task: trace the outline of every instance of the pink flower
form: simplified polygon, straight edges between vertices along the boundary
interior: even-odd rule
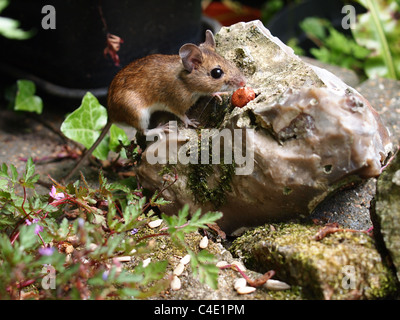
[[[52,247],[47,247],[45,248],[40,248],[39,251],[40,254],[46,256],[50,256],[54,253],[55,249]]]
[[[26,225],[30,225],[35,224],[35,234],[37,235],[41,232],[43,231],[43,227],[36,223],[40,220],[38,219],[34,219],[31,221],[27,219],[25,221]]]
[[[37,224],[36,223],[35,230],[35,234],[37,235],[41,232],[43,231],[43,226],[41,226]]]
[[[40,220],[38,219],[34,219],[31,221],[27,219],[25,221],[26,225],[31,225],[32,223],[36,223]]]
[[[56,189],[53,185],[49,194],[53,199],[58,200],[63,199],[65,197],[64,193],[58,193],[57,194]]]

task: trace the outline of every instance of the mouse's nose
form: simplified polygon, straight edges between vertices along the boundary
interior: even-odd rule
[[[241,76],[241,77],[238,78],[236,82],[236,83],[238,87],[244,87],[246,84],[246,80],[245,78]]]

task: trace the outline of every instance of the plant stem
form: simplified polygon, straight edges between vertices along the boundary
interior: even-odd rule
[[[370,0],[366,0],[367,8],[370,11],[375,28],[377,32],[378,39],[381,45],[382,49],[382,53],[384,61],[388,69],[389,77],[393,79],[397,79],[396,70],[394,64],[393,58],[391,54],[390,50],[383,28],[381,21],[379,17],[379,10],[376,1]]]

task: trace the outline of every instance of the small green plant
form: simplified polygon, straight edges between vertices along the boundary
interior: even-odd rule
[[[360,45],[353,39],[349,36],[347,36],[333,28],[330,22],[324,19],[310,17],[302,21],[300,25],[302,29],[307,35],[319,48],[311,48],[310,51],[314,56],[314,57],[323,62],[344,67],[350,69],[355,70],[361,73],[363,72],[365,60],[370,54],[371,51]]]
[[[0,172],[0,266],[0,299],[103,299],[107,298],[120,299],[143,298],[153,295],[168,286],[169,278],[166,273],[167,261],[156,261],[145,267],[141,262],[128,270],[122,269],[118,258],[122,256],[132,256],[137,259],[151,250],[146,238],[161,236],[155,233],[144,237],[138,237],[140,229],[145,227],[154,214],[152,207],[159,207],[167,202],[161,198],[161,193],[156,193],[148,202],[132,178],[109,184],[100,172],[98,187],[93,188],[88,185],[83,176],[81,180],[65,186],[53,181],[54,185],[48,194],[40,195],[36,193],[36,183],[39,179],[33,161],[28,159],[24,173],[20,175],[14,165],[2,164]],[[217,276],[216,267],[210,264],[213,258],[208,252],[193,253],[182,240],[185,234],[201,228],[221,217],[221,213],[207,213],[202,216],[198,212],[188,221],[188,206],[173,217],[162,216],[167,226],[167,233],[174,242],[187,249],[192,258],[191,266],[200,279],[215,287]],[[47,271],[50,266],[55,271],[53,288],[48,286],[49,275]]]
[[[371,51],[365,62],[365,71],[369,78],[377,76],[395,79],[400,79],[400,45],[399,41],[400,35],[400,1],[396,0],[356,0],[369,11],[358,15],[358,20],[352,33],[357,42]]]
[[[362,76],[370,78],[377,77],[386,77],[394,79],[400,79],[400,46],[398,40],[400,36],[400,15],[399,17],[400,3],[398,0],[355,0],[367,9],[367,13],[361,13],[357,15],[357,20],[352,31],[352,36],[348,36],[333,28],[330,22],[326,20],[314,17],[306,18],[300,25],[302,29],[312,41],[316,44],[318,48],[312,48],[310,51],[317,59],[327,63],[336,65],[355,70]]]
[[[184,239],[184,234],[187,233],[193,232],[199,229],[204,229],[208,227],[206,225],[214,222],[222,217],[222,213],[218,212],[211,212],[201,215],[201,210],[197,210],[193,215],[191,219],[187,220],[189,213],[189,206],[186,204],[180,212],[178,216],[171,216],[161,215],[168,225],[168,231],[172,240],[177,246],[185,248],[191,257],[191,266],[195,276],[199,275],[200,281],[208,284],[212,288],[217,289],[217,280],[219,268],[215,264],[214,256],[205,250],[201,251],[197,254],[189,248]]]

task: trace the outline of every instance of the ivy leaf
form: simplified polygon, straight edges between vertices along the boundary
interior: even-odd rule
[[[41,114],[43,109],[43,103],[41,98],[35,95],[36,90],[36,86],[32,81],[26,80],[17,80],[17,93],[15,101],[14,110],[21,111],[36,112],[37,114]]]
[[[114,151],[115,152],[121,152],[121,156],[124,158],[127,158],[126,155],[125,149],[120,150],[121,146],[120,141],[124,146],[129,145],[130,142],[128,137],[125,132],[122,128],[120,128],[114,124],[113,123],[110,129],[110,139],[109,146],[110,150]]]
[[[2,12],[9,4],[9,0],[0,0],[0,12]]]
[[[106,108],[101,105],[95,96],[91,93],[87,92],[82,100],[81,106],[73,112],[67,116],[61,126],[61,131],[69,138],[84,145],[88,149],[92,146],[99,136],[103,128],[107,122],[107,113]],[[105,138],[93,152],[93,156],[94,156],[101,160],[106,160],[109,152],[108,141],[109,139]]]
[[[122,128],[120,128],[114,124],[113,124],[110,129],[110,141],[109,146],[110,144],[110,149],[114,151],[117,151],[117,147],[121,146],[120,145],[119,141],[121,141],[123,145],[128,145],[130,142],[125,132]]]
[[[29,31],[24,31],[20,29],[19,28],[20,23],[16,20],[9,18],[4,17],[0,17],[0,35],[1,35],[7,38],[13,39],[17,39],[22,40],[30,38],[33,34],[33,32]],[[0,0],[0,12],[2,12],[9,4],[9,0]]]

